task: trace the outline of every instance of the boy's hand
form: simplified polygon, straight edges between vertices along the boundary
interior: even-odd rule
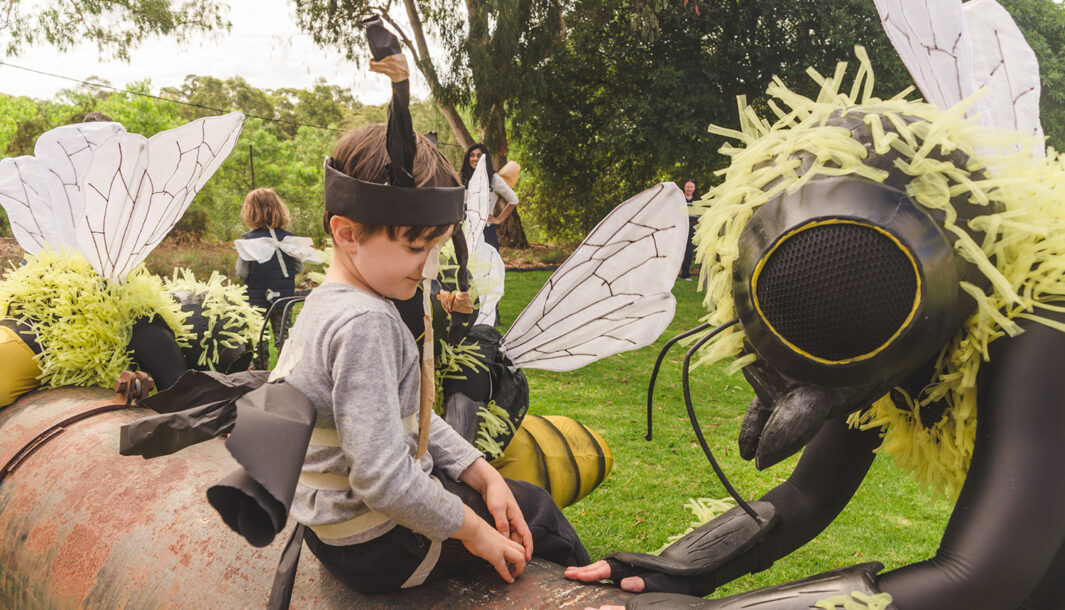
[[[524,571],[526,559],[522,546],[516,542],[505,537],[495,530],[469,507],[466,506],[463,524],[453,536],[461,541],[472,554],[485,560],[495,568],[504,581],[511,583]]]
[[[502,535],[523,546],[526,560],[531,559],[533,550],[533,540],[531,532],[513,494],[501,476],[497,474],[498,482],[491,481],[483,494],[485,502],[495,521],[496,530]]]
[[[532,535],[516,500],[502,476],[482,458],[479,458],[463,472],[460,479],[482,494],[487,507],[495,522],[496,531],[523,546],[526,560],[531,559],[533,550],[533,542]]]

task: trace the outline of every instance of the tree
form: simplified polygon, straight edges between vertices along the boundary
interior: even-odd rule
[[[403,0],[402,4],[410,29],[400,27],[391,11],[398,9],[386,0],[379,4],[369,0],[351,0],[341,3],[330,0],[295,0],[299,25],[320,43],[335,46],[355,60],[367,54],[360,22],[378,15],[396,31],[428,83],[433,100],[447,121],[458,144],[464,149],[476,141],[457,107],[469,107],[482,135],[481,139],[492,152],[493,163],[498,167],[506,162],[509,146],[507,135],[507,104],[524,93],[528,74],[546,57],[562,34],[562,5],[558,0],[466,0],[461,4],[456,0]],[[501,244],[524,248],[527,244],[518,214],[512,214],[500,229]],[[442,62],[430,56],[427,32],[432,32],[449,54]]]
[[[252,87],[241,78],[219,79],[192,75],[179,87],[165,88],[158,97],[150,95],[150,82],[134,83],[129,91],[117,92],[88,85],[62,91],[56,100],[43,101],[0,95],[0,150],[7,156],[32,155],[37,137],[51,128],[80,121],[89,111],[102,111],[124,125],[127,130],[147,137],[201,117],[239,109],[249,115],[233,152],[198,195],[189,208],[208,220],[205,236],[229,240],[240,236],[245,230],[240,217],[241,203],[250,188],[268,186],[276,189],[292,212],[292,231],[317,238],[325,236],[322,226],[322,162],[344,130],[385,121],[386,106],[364,106],[341,89],[320,83],[307,90],[288,89],[263,90]],[[430,102],[416,102],[410,106],[415,129],[424,132],[446,130],[447,123]],[[439,141],[446,153],[458,160],[462,149],[444,132]],[[7,234],[6,216],[0,211],[0,234]]]
[[[182,43],[193,33],[229,29],[230,24],[225,17],[225,5],[211,0],[184,0],[179,3],[172,0],[124,0],[120,2],[104,2],[97,0],[33,0],[8,0],[0,18],[0,32],[6,31],[9,37],[5,50],[8,55],[16,54],[21,48],[44,42],[62,51],[70,50],[75,44],[88,40],[96,43],[101,57],[113,57],[128,61],[130,51],[150,36],[171,36]]]
[[[531,172],[522,197],[538,225],[554,237],[575,238],[585,233],[617,203],[659,181],[695,178],[700,192],[705,192],[725,159],[716,152],[725,141],[706,132],[708,124],[738,128],[736,95],[743,95],[762,115],[769,115],[765,90],[774,75],[804,95],[816,94],[816,84],[804,73],[809,66],[829,76],[839,61],[854,62],[854,45],[864,45],[876,70],[876,92],[889,97],[913,83],[883,31],[873,3],[867,0],[844,0],[828,3],[812,0],[689,2],[687,7],[668,0],[644,0],[630,6],[627,0],[576,0],[566,13],[567,39],[534,73],[537,90],[551,93],[516,99],[513,129]],[[1062,66],[1063,8],[1052,0],[1001,0],[1016,18],[1044,65],[1044,123],[1053,144],[1061,131]]]

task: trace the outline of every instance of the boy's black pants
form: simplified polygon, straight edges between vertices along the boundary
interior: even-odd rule
[[[421,565],[432,544],[429,539],[402,526],[397,526],[385,534],[365,543],[340,547],[326,544],[318,539],[308,527],[305,540],[308,547],[330,572],[342,583],[356,591],[374,593],[398,590]],[[589,564],[590,559],[575,531],[545,490],[530,483],[505,479],[517,501],[533,536],[533,555],[566,566]],[[450,538],[441,543],[439,558],[423,582],[431,582],[471,568],[486,566],[485,561],[469,552],[459,540]],[[464,483],[453,481],[441,472],[433,472],[447,490],[456,495],[490,524],[495,523],[480,494]]]

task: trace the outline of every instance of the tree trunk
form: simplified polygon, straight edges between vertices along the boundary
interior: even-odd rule
[[[404,41],[416,56],[416,65],[429,84],[434,103],[444,116],[448,123],[454,136],[464,150],[474,143],[471,135],[462,118],[454,107],[440,102],[438,94],[441,87],[433,64],[430,56],[421,19],[413,0],[404,0],[404,4],[415,40],[413,45],[410,40],[405,38]],[[390,22],[397,31],[402,31],[383,10],[381,16]]]
[[[523,249],[529,246],[517,208],[497,227],[500,246],[503,247]]]

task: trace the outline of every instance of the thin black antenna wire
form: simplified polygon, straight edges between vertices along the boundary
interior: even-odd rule
[[[709,321],[695,328],[680,334],[669,340],[663,347],[658,356],[650,379],[647,396],[647,432],[645,436],[645,440],[652,441],[652,425],[653,393],[655,384],[660,368],[662,362],[666,354],[671,347],[679,341],[696,333],[705,330],[710,326]]]
[[[730,483],[714,457],[703,435],[693,407],[690,395],[689,372],[691,358],[703,345],[720,332],[737,323],[739,319],[734,319],[716,328],[692,346],[686,353],[683,364],[683,393],[688,414],[694,431],[703,451],[720,481],[730,495],[752,518],[761,523],[760,517],[742,498]]]

